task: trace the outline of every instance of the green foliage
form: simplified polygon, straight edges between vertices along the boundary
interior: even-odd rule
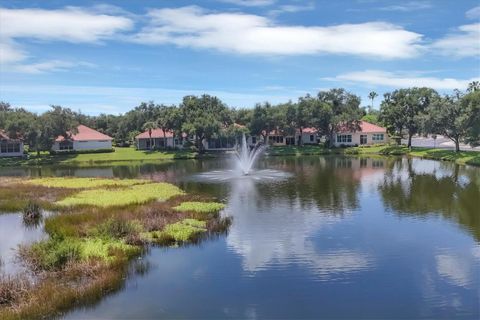
[[[167,225],[163,231],[166,235],[173,237],[176,241],[181,242],[185,242],[191,239],[200,233],[206,232],[206,222],[194,219],[185,219],[176,223]]]
[[[202,213],[212,213],[217,212],[224,208],[225,206],[224,204],[215,202],[184,202],[179,205],[175,207],[174,206],[174,210],[182,212],[190,211]]]
[[[57,270],[63,267],[67,262],[79,260],[81,256],[81,249],[78,241],[71,239],[61,239],[54,238],[45,240],[35,243],[29,247],[22,247],[19,254],[36,270]]]
[[[92,258],[99,258],[105,261],[110,261],[115,258],[115,250],[120,250],[128,256],[132,256],[138,254],[141,248],[126,244],[120,240],[106,239],[90,238],[78,240],[80,251],[80,258],[84,260]]]
[[[116,189],[99,189],[85,190],[57,202],[58,205],[64,206],[89,205],[102,207],[117,206],[123,206],[133,204],[140,204],[154,200],[159,200],[163,201],[175,196],[184,194],[184,192],[177,187],[167,183],[150,183],[148,184],[134,185],[128,188]]]

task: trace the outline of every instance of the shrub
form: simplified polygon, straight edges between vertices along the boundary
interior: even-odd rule
[[[22,212],[23,216],[23,220],[26,225],[37,225],[40,223],[42,216],[40,205],[34,201],[30,200],[27,204],[23,209]]]

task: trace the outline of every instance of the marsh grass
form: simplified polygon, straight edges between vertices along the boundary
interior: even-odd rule
[[[133,179],[122,179],[124,180],[116,179],[88,178],[80,178],[58,177],[49,177],[47,178],[38,178],[24,181],[24,183],[52,188],[82,189],[88,189],[104,187],[125,187],[142,184],[151,182],[147,180]]]
[[[221,203],[215,202],[206,202],[193,201],[189,202],[183,202],[179,205],[173,208],[174,210],[179,211],[186,212],[190,211],[200,213],[214,213],[219,211],[225,208],[225,205]]]
[[[34,200],[42,209],[49,210],[55,210],[58,208],[54,203],[59,200],[71,195],[76,192],[75,190],[60,188],[50,188],[42,186],[30,185],[24,184],[21,179],[13,180],[6,180],[0,179],[0,212],[15,212],[22,211],[27,206],[30,201]]]
[[[30,245],[19,247],[18,257],[29,269],[36,279],[34,283],[19,282],[17,287],[10,279],[0,278],[0,286],[5,285],[5,292],[0,292],[6,302],[0,305],[0,319],[14,319],[58,317],[74,306],[94,304],[105,295],[121,288],[129,271],[137,273],[134,268],[129,268],[129,263],[132,259],[141,255],[149,248],[148,244],[163,245],[185,245],[198,242],[207,236],[224,233],[230,224],[227,220],[218,217],[218,213],[201,213],[193,211],[177,211],[172,208],[185,203],[212,203],[212,201],[196,196],[187,195],[175,186],[165,183],[152,183],[132,184],[125,186],[109,185],[96,189],[86,189],[30,184],[22,180],[8,180],[8,183],[0,183],[0,202],[11,196],[23,206],[33,199],[44,209],[50,201],[79,201],[74,205],[63,206],[49,205],[59,211],[44,218],[45,228],[49,238]],[[121,202],[122,206],[105,205],[112,201]],[[75,186],[78,182],[73,179],[68,181],[69,186]],[[148,272],[147,268],[138,267],[139,273]],[[106,193],[108,197],[101,197]]]
[[[165,201],[174,196],[185,194],[182,190],[175,186],[167,183],[150,183],[146,184],[134,185],[128,188],[110,189],[101,189],[85,190],[57,202],[56,204],[62,206],[88,205],[101,207],[118,206],[122,206],[134,204],[140,204],[155,200]]]
[[[35,227],[39,225],[42,219],[42,211],[40,206],[37,202],[30,200],[29,201],[22,211],[22,215],[24,224],[28,226],[35,226]]]

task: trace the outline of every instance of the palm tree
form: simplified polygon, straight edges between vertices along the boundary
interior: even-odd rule
[[[479,90],[480,90],[480,82],[478,81],[471,81],[473,82],[469,83],[467,91],[472,92]]]
[[[151,121],[147,121],[143,126],[143,130],[148,130],[149,135],[150,147],[150,151],[153,147],[152,140],[152,130],[157,128],[157,126],[156,122]]]
[[[370,97],[368,98],[372,101],[372,105],[371,106],[373,110],[373,103],[374,99],[379,95],[374,91],[373,91],[371,92],[370,92],[368,97]]]

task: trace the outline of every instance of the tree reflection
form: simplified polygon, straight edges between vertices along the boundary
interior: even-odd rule
[[[427,166],[420,167],[415,165],[415,160],[409,159],[398,163],[392,168],[386,172],[383,183],[378,186],[385,205],[399,215],[413,215],[421,217],[431,214],[440,215],[459,224],[472,233],[476,240],[480,242],[480,216],[479,212],[480,196],[480,186],[478,182],[478,169],[458,166],[458,165],[429,162]]]

